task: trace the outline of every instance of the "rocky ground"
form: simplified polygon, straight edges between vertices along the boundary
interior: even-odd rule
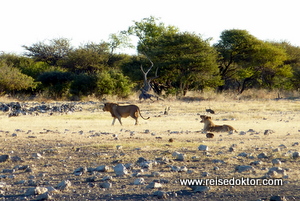
[[[205,109],[213,103],[202,101],[182,102],[178,101],[174,102],[136,103],[141,109],[143,116],[151,116],[148,121],[140,120],[140,125],[134,126],[134,120],[129,118],[123,120],[123,125],[110,126],[112,119],[109,113],[103,113],[100,102],[44,103],[0,103],[1,114],[0,141],[0,200],[154,200],[158,199],[181,200],[300,200],[300,161],[299,118],[300,108],[297,101],[284,101],[242,102],[237,101],[214,103],[213,109],[217,114],[210,114],[216,124],[229,124],[237,128],[238,134],[214,133],[214,138],[208,138],[200,132],[204,125],[200,123],[199,114],[208,114]],[[181,181],[188,179],[229,179],[234,179],[268,179],[268,182],[283,181],[278,185],[228,185],[182,185]],[[168,114],[163,113],[169,107]]]

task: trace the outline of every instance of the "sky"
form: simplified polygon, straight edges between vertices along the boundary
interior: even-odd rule
[[[134,21],[140,21],[151,16],[158,18],[166,25],[171,25],[177,27],[181,32],[185,31],[202,35],[202,39],[213,38],[212,43],[216,43],[222,31],[232,29],[241,29],[246,30],[252,35],[261,40],[278,42],[285,41],[289,42],[295,46],[300,46],[299,9],[299,0],[184,0],[153,0],[149,1],[139,0],[0,0],[0,52],[22,54],[25,52],[23,45],[30,46],[35,43],[58,38],[68,38],[73,46],[76,47],[90,42],[99,43],[102,41],[108,41],[109,35],[123,30],[127,30],[130,26],[134,25]],[[121,53],[135,54],[137,50],[125,50]]]

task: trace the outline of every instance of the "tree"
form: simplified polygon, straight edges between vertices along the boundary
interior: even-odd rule
[[[239,93],[241,93],[248,87],[266,87],[271,88],[275,86],[274,83],[276,77],[281,76],[285,77],[291,75],[290,67],[284,64],[284,62],[287,58],[285,51],[281,48],[276,47],[270,43],[259,40],[250,34],[245,30],[238,30],[235,29],[231,30],[226,30],[222,32],[219,42],[214,46],[219,53],[219,71],[222,78],[227,86],[222,86],[218,89],[222,90],[229,86],[228,85],[230,83],[236,82],[238,87]]]
[[[88,73],[95,72],[101,70],[102,70],[107,67],[109,58],[110,57],[108,44],[103,42],[104,43],[97,44],[93,43],[89,43],[82,46],[77,49],[71,51],[67,53],[67,58],[60,62],[60,65],[64,68],[71,72],[74,72],[78,74],[81,73]]]
[[[152,45],[156,43],[156,41],[162,34],[171,33],[176,33],[179,31],[177,27],[171,26],[165,26],[165,24],[161,22],[157,22],[159,19],[152,16],[148,17],[150,18],[145,18],[140,21],[141,22],[134,21],[134,25],[129,27],[127,31],[123,31],[123,33],[133,36],[135,36],[138,38],[138,42],[137,49],[139,54],[145,54],[149,56],[151,58],[150,52]]]
[[[66,57],[66,56],[72,49],[71,45],[69,40],[65,38],[59,38],[57,39],[53,39],[48,41],[48,44],[44,42],[39,42],[34,44],[30,46],[23,46],[28,52],[24,55],[31,57],[37,61],[43,61],[49,64],[50,65],[56,66],[58,65],[58,61]]]
[[[293,73],[293,75],[290,79],[286,79],[285,85],[283,86],[289,85],[285,88],[288,88],[288,86],[293,89],[298,90],[299,90],[300,86],[300,47],[291,45],[289,42],[284,41],[282,42],[272,42],[272,44],[285,50],[288,57],[284,62],[285,65],[290,65],[292,69]]]
[[[171,83],[172,86],[178,89],[178,93],[185,95],[188,90],[201,90],[207,87],[215,87],[221,84],[220,77],[217,76],[218,70],[216,61],[217,55],[215,50],[210,45],[208,40],[203,40],[200,36],[186,32],[182,33],[167,33],[158,38],[155,46],[153,45],[151,49],[151,54],[153,57],[153,61],[159,68],[160,77],[159,80],[163,83]]]
[[[151,64],[151,65],[146,71],[142,66],[141,64],[140,68],[141,72],[143,75],[144,82],[144,86],[142,88],[142,93],[147,93],[152,89],[150,86],[150,81],[154,80],[155,78],[159,78],[157,74],[158,70],[153,68],[154,64],[152,61],[152,47],[156,44],[157,40],[162,34],[169,33],[174,33],[178,32],[178,28],[177,28],[173,26],[166,26],[161,22],[157,22],[158,19],[152,16],[148,17],[150,18],[145,18],[143,19],[139,22],[135,21],[133,26],[130,26],[127,31],[122,32],[132,36],[136,36],[138,39],[138,43],[137,47],[138,53],[143,55],[147,57]],[[155,77],[153,77],[148,80],[148,76],[151,70],[155,70]]]
[[[0,62],[0,94],[7,93],[11,91],[25,90],[30,88],[32,89],[36,88],[38,83],[34,81],[35,80],[31,77],[26,75],[20,72],[20,70],[14,67],[10,66],[8,66],[5,62],[1,61]]]

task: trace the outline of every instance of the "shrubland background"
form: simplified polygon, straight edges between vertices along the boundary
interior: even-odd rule
[[[181,32],[177,27],[168,26],[151,16],[133,24],[128,29],[115,34],[111,34],[110,40],[83,44],[79,47],[73,47],[70,40],[65,38],[52,39],[36,43],[29,46],[24,46],[24,55],[17,55],[3,52],[0,56],[0,95],[7,95],[17,98],[27,99],[37,97],[60,100],[82,100],[88,97],[102,98],[108,96],[115,96],[119,98],[127,98],[135,94],[142,88],[148,91],[150,85],[155,94],[164,98],[174,95],[178,97],[186,97],[189,91],[199,96],[216,92],[246,97],[245,90],[253,89],[252,96],[259,96],[257,89],[265,96],[267,91],[277,98],[289,94],[289,97],[295,97],[300,85],[300,48],[292,45],[287,41],[276,42],[259,40],[245,30],[225,30],[221,33],[220,40],[215,44],[210,45],[210,39],[205,39],[195,33]],[[120,53],[124,47],[131,47],[130,38],[137,38],[137,55],[131,55]]]

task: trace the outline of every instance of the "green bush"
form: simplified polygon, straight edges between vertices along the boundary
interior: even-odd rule
[[[36,87],[38,83],[34,81],[35,80],[31,77],[24,74],[22,74],[20,70],[14,67],[10,66],[3,62],[0,62],[0,93],[7,93],[11,91],[15,91],[32,88],[32,89],[36,88]]]
[[[112,71],[107,71],[98,73],[97,76],[97,80],[96,85],[97,83],[96,91],[96,95],[102,97],[100,96],[107,95],[116,95],[119,97],[127,97],[130,93],[134,85],[128,77],[123,75],[122,73],[114,70],[110,70]]]

